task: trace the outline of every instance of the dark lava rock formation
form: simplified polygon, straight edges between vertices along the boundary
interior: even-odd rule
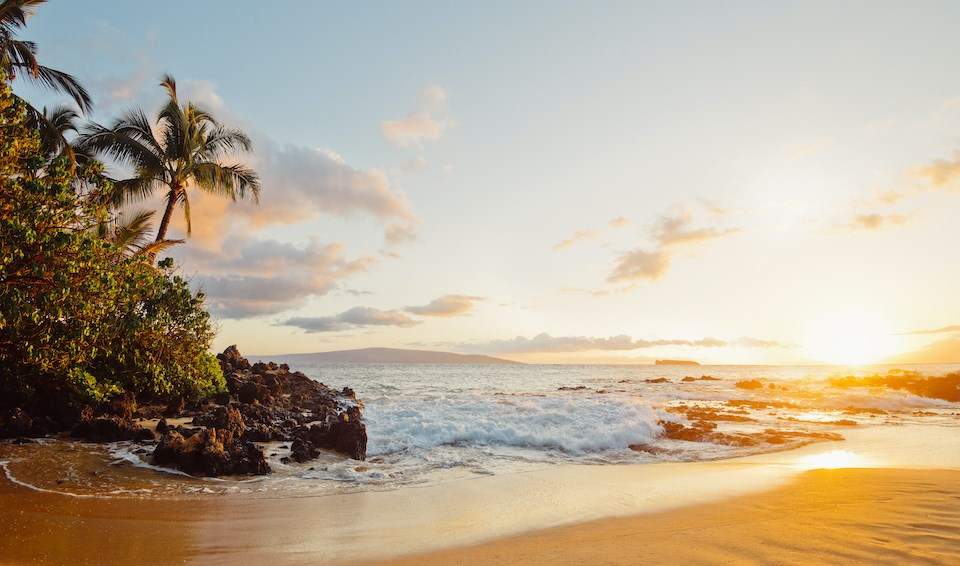
[[[271,470],[258,443],[277,441],[289,442],[293,450],[287,461],[305,462],[328,450],[358,460],[365,460],[367,436],[362,417],[363,404],[350,388],[335,390],[283,364],[257,362],[252,364],[233,345],[218,356],[228,389],[198,402],[176,398],[162,403],[140,400],[129,394],[118,396],[95,410],[88,406],[78,408],[54,403],[32,410],[16,407],[0,415],[0,438],[29,438],[67,432],[73,437],[89,442],[135,441],[152,454],[153,463],[173,467],[193,475],[204,476],[266,474]],[[190,418],[189,426],[171,426],[167,420]],[[153,429],[142,426],[143,419],[161,419]]]
[[[229,391],[215,395],[192,409],[187,403],[183,413],[193,416],[192,425],[203,428],[169,427],[165,420],[157,428],[163,435],[153,454],[153,461],[159,465],[172,466],[194,475],[264,474],[271,472],[261,450],[254,442],[280,441],[291,442],[292,452],[289,458],[301,463],[314,458],[323,450],[331,450],[358,460],[366,459],[366,427],[362,421],[362,404],[350,388],[337,391],[298,372],[291,372],[287,364],[261,363],[252,364],[232,345],[218,356]]]

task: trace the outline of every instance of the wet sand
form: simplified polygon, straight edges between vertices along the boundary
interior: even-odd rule
[[[428,486],[330,495],[211,494],[199,496],[79,497],[41,490],[65,491],[79,478],[90,474],[112,486],[121,472],[138,482],[157,477],[155,471],[106,465],[83,449],[71,450],[79,460],[76,474],[58,484],[61,473],[49,474],[37,490],[16,482],[43,478],[56,454],[38,447],[0,450],[13,459],[0,474],[0,564],[325,564],[389,558],[399,564],[570,563],[854,563],[889,562],[960,563],[960,440],[953,427],[886,427],[848,432],[849,440],[723,461],[612,466],[560,466],[532,472],[447,481]],[[823,465],[845,469],[818,470]],[[170,476],[165,483],[184,479]]]
[[[525,564],[529,563],[654,564],[928,563],[933,564],[960,564],[960,470],[860,469],[822,469],[803,472],[787,486],[721,501],[620,518],[604,519],[519,535],[477,545],[389,560],[383,564]],[[300,500],[238,500],[227,498],[170,501],[81,498],[38,492],[1,480],[0,491],[0,564],[232,564],[260,562],[309,564],[326,562],[322,548],[328,543],[321,532],[295,529],[296,523],[308,526],[313,515],[350,511],[324,508],[322,498],[311,507]]]

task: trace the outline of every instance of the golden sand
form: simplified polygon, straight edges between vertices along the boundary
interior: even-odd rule
[[[479,545],[392,560],[382,564],[697,564],[960,564],[960,470],[856,469],[821,469],[804,472],[791,485],[769,492],[738,497],[726,501],[625,518],[606,519],[521,535]]]
[[[767,492],[735,497],[727,500],[623,518],[605,519],[514,536],[481,545],[395,559],[390,564],[684,564],[909,563],[960,564],[960,470],[862,469],[803,471],[791,484]],[[323,497],[312,502],[269,499],[245,500],[229,496],[189,500],[79,498],[37,492],[0,479],[0,564],[158,564],[321,563],[319,550],[331,543],[314,530],[312,539],[290,528],[297,523],[308,525],[317,514],[340,513],[349,521],[349,509],[325,509]],[[262,516],[285,517],[284,521],[263,521]]]

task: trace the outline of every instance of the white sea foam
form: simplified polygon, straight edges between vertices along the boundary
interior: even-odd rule
[[[367,401],[364,416],[369,434],[368,454],[376,456],[408,449],[462,444],[484,446],[505,446],[529,448],[553,449],[572,454],[582,454],[613,449],[624,449],[633,443],[652,443],[663,429],[655,422],[666,416],[638,397],[618,394],[551,395],[498,395],[455,394],[425,398],[379,398]]]
[[[193,477],[188,474],[177,469],[150,464],[133,451],[137,446],[127,443],[115,443],[110,446],[110,455],[118,461],[127,463],[135,467],[150,469],[156,471],[174,475]]]
[[[918,396],[902,390],[871,390],[853,390],[839,394],[824,400],[819,404],[825,408],[842,408],[851,407],[863,409],[874,409],[892,411],[906,411],[915,409],[944,408],[958,407],[956,403],[952,403],[944,400]]]

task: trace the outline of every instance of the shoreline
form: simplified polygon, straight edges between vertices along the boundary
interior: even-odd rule
[[[795,492],[794,482],[812,468],[828,465],[897,469],[892,474],[905,478],[927,475],[934,468],[953,477],[953,485],[939,485],[938,491],[960,500],[960,442],[953,427],[890,426],[848,432],[848,441],[811,444],[795,450],[705,462],[624,465],[566,465],[537,471],[457,480],[427,486],[297,498],[248,498],[228,494],[190,499],[78,498],[33,491],[0,477],[0,527],[12,535],[0,541],[0,563],[70,563],[173,562],[226,564],[255,558],[285,564],[391,559],[431,552],[443,553],[520,538],[538,537],[548,529],[579,529],[598,521],[631,521],[637,517],[725,508],[733,501],[763,493]],[[917,483],[913,488],[917,496],[933,492]],[[142,552],[164,552],[162,559]]]
[[[370,565],[522,564],[539,563],[627,564],[641,560],[645,564],[776,564],[793,563],[862,564],[882,562],[948,564],[960,562],[960,469],[824,468],[804,471],[788,485],[723,501],[625,517],[608,518],[506,537],[486,543],[363,563]]]

